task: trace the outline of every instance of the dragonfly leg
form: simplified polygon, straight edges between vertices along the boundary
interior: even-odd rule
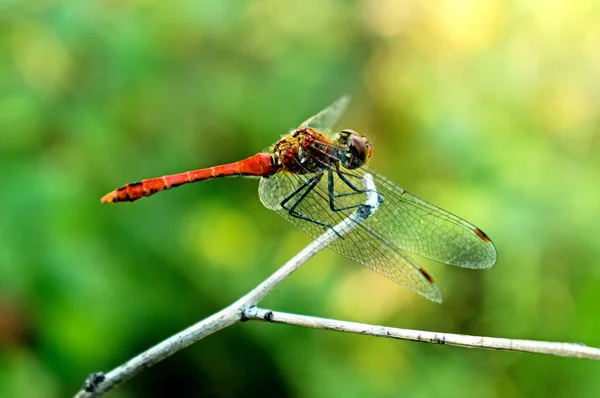
[[[335,202],[336,198],[358,195],[363,194],[369,192],[368,190],[363,190],[359,189],[353,184],[337,169],[336,173],[344,183],[354,191],[349,193],[340,194],[336,194],[335,191],[334,175],[331,169],[328,172],[328,191],[330,209],[333,211],[341,211],[360,208],[367,205],[360,203],[360,204],[342,207],[336,207]]]
[[[301,185],[292,192],[281,201],[280,204],[284,209],[290,211],[290,208],[286,206],[288,202],[302,191],[306,189],[307,190],[303,193],[303,197],[300,200],[304,198],[310,191],[309,187],[314,184],[319,182],[322,177],[322,174],[316,175],[307,180]],[[298,200],[291,206],[294,208],[298,205]]]
[[[344,174],[343,172],[338,169],[337,168],[336,173],[341,180],[349,187],[354,191],[357,193],[365,193],[368,191],[366,190],[362,190],[357,188],[354,184],[350,182]],[[354,177],[358,177],[351,174]]]
[[[333,229],[335,233],[339,235],[332,225],[313,219],[298,212],[296,209],[306,197],[318,184],[323,176],[323,174],[318,174],[304,182],[303,184],[287,196],[280,204],[282,208],[286,210],[290,216],[314,223],[328,229]],[[288,207],[287,203],[297,196],[292,205]]]
[[[359,193],[365,194],[368,193],[373,193],[377,194],[378,201],[380,205],[383,203],[384,199],[382,194],[376,190],[365,190],[357,188],[346,176],[347,175],[351,176],[355,178],[360,178],[360,177],[350,173],[344,172],[338,169],[337,168],[336,173],[341,180],[349,187],[354,191],[353,193],[341,194],[336,195],[336,197],[340,197],[353,195]]]

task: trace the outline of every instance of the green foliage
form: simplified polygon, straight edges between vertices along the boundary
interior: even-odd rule
[[[259,204],[255,179],[229,179],[201,182],[131,204],[99,205],[101,195],[127,182],[236,160],[258,152],[343,93],[354,97],[341,126],[369,135],[374,147],[373,165],[402,187],[479,225],[496,243],[500,260],[489,272],[451,268],[421,260],[440,285],[445,302],[438,306],[329,251],[320,254],[267,298],[264,304],[280,310],[394,326],[493,336],[581,342],[600,347],[600,319],[597,315],[600,278],[600,155],[598,99],[600,95],[599,9],[593,0],[558,3],[469,2],[329,1],[284,2],[268,1],[88,2],[35,0],[0,4],[0,222],[0,397],[63,397],[77,391],[88,372],[111,369],[131,356],[230,303],[249,290],[310,241],[305,235]],[[170,396],[175,384],[183,396],[237,397],[259,390],[261,395],[310,397],[421,396],[472,397],[599,396],[598,364],[570,359],[414,344],[249,322],[230,328],[157,365],[115,391],[114,396]]]

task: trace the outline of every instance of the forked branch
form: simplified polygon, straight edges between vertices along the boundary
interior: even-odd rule
[[[488,337],[414,330],[388,327],[299,315],[280,312],[254,307],[246,311],[246,316],[250,319],[293,325],[312,328],[396,339],[473,348],[481,348],[497,350],[514,351],[596,360],[600,360],[600,349],[586,346],[582,344],[538,341]]]
[[[83,388],[77,393],[76,398],[88,398],[100,396],[144,370],[180,350],[232,324],[248,320],[259,320],[314,328],[398,339],[467,347],[526,352],[600,360],[600,349],[588,347],[580,344],[548,342],[472,336],[411,330],[393,328],[277,312],[256,307],[258,303],[276,287],[303,264],[336,239],[342,238],[358,225],[362,221],[372,215],[381,204],[372,177],[367,173],[363,180],[366,190],[366,203],[339,224],[325,232],[258,286],[239,300],[213,315],[167,339],[107,373],[94,373],[88,377]]]

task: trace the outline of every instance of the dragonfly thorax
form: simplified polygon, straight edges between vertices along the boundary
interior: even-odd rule
[[[277,165],[284,170],[296,174],[308,174],[322,171],[329,168],[340,161],[340,147],[325,136],[313,129],[304,127],[297,129],[290,134],[284,137],[274,145],[273,152]]]

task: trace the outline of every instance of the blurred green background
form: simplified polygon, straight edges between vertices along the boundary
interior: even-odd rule
[[[297,124],[345,93],[354,99],[340,126],[369,135],[374,146],[373,166],[404,188],[475,223],[493,238],[500,258],[492,270],[476,272],[421,260],[440,285],[445,301],[439,306],[332,252],[321,252],[263,302],[264,307],[297,313],[417,329],[516,338],[581,342],[600,347],[600,200],[600,3],[591,0],[508,2],[445,0],[430,2],[385,0],[341,1],[100,1],[4,0],[0,5],[0,397],[62,397],[74,394],[90,371],[108,370],[172,334],[226,306],[258,284],[306,244],[309,238],[260,204],[254,179],[222,179],[184,187],[131,204],[99,205],[101,195],[128,182],[238,160],[265,149]],[[234,397],[245,395],[308,397],[433,397],[597,397],[600,393],[599,365],[590,361],[419,344],[251,322],[226,329],[165,360],[109,394],[113,397],[163,396]]]

